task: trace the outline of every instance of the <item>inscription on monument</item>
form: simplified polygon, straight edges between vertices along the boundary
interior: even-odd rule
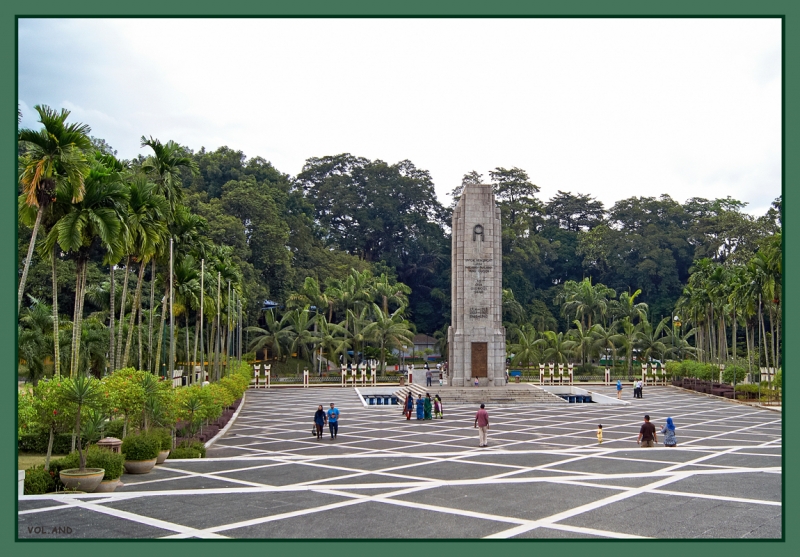
[[[469,318],[474,319],[484,319],[488,318],[488,307],[471,307],[469,313]]]
[[[491,264],[492,260],[488,258],[482,258],[478,259],[472,258],[465,258],[465,268],[473,282],[469,286],[472,294],[482,294],[487,291],[487,287],[484,283],[484,276],[491,276],[492,266]]]

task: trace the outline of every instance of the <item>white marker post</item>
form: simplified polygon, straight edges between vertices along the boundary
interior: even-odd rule
[[[550,385],[554,384],[554,378],[555,364],[551,362],[550,364],[549,362],[549,375]]]
[[[559,375],[559,385],[563,384],[564,380],[564,367],[563,363],[559,363],[558,365]]]
[[[642,368],[642,381],[643,385],[647,385],[647,363],[643,363],[641,364]]]
[[[303,388],[308,388],[309,384],[309,371],[307,368],[303,370]]]
[[[572,363],[568,363],[569,385],[573,385],[574,376],[573,371],[574,364]]]
[[[254,376],[255,386],[254,388],[258,389],[259,379],[259,366],[258,364],[254,364],[253,368],[254,372]]]
[[[605,368],[605,385],[608,386],[611,384],[610,374],[610,370],[607,366],[607,368]]]
[[[376,371],[377,370],[373,369],[371,371],[371,386],[375,387],[376,385]]]
[[[544,378],[544,365],[545,364],[541,363],[539,365],[539,379],[540,385],[543,384]]]
[[[269,365],[265,365],[265,379],[266,383],[265,388],[270,388],[271,386],[271,364]]]

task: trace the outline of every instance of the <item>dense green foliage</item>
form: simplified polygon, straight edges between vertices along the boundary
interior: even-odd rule
[[[203,443],[197,442],[189,443],[185,442],[180,445],[171,451],[168,459],[182,459],[205,458],[206,453],[206,449]]]
[[[123,398],[138,386],[112,389],[115,413],[143,415],[147,424],[172,421],[163,408],[178,409],[190,421],[213,419],[235,391],[221,382],[227,362],[244,351],[279,360],[296,356],[317,365],[320,357],[335,364],[356,354],[385,361],[417,331],[435,336],[446,355],[446,328],[450,318],[450,208],[436,200],[431,175],[408,160],[392,163],[345,154],[310,157],[297,177],[283,173],[266,160],[224,146],[211,152],[141,137],[148,154],[131,161],[117,161],[105,141],[89,138],[87,125],[66,123],[70,112],[38,107],[42,129],[20,131],[19,261],[21,266],[19,341],[20,367],[34,383],[47,374],[90,372],[97,377],[129,367],[152,372],[168,369],[172,360],[189,368],[198,361],[215,387],[203,393],[187,391],[176,405],[154,393],[137,407],[128,409]],[[496,167],[485,178],[473,170],[451,194],[455,204],[465,183],[491,183],[503,218],[503,316],[509,331],[509,350],[518,365],[571,361],[587,367],[609,357],[631,371],[637,358],[692,358],[719,364],[745,362],[749,373],[758,366],[781,368],[781,199],[763,217],[748,216],[738,200],[693,198],[681,204],[668,195],[622,199],[608,209],[590,195],[560,191],[549,200],[539,199],[540,190],[524,169]]]
[[[139,460],[147,460],[156,458],[161,449],[161,440],[159,437],[143,431],[142,433],[129,435],[123,439],[122,446],[122,453],[126,460],[138,461]]]

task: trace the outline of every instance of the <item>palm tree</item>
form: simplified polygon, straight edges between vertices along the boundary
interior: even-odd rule
[[[288,344],[291,333],[290,325],[286,319],[278,319],[273,310],[268,310],[265,315],[266,326],[263,328],[252,326],[245,330],[257,334],[251,341],[248,349],[255,352],[262,349],[264,350],[264,357],[266,360],[267,354],[267,349],[269,349],[274,361],[282,356],[284,347]]]
[[[319,316],[317,336],[321,354],[329,362],[336,362],[338,354],[346,354],[350,347],[350,340],[346,330],[342,325],[328,322],[324,314]]]
[[[411,288],[400,282],[391,282],[384,272],[380,276],[375,278],[372,284],[372,291],[376,297],[381,300],[384,315],[389,315],[389,304],[390,302],[399,306],[406,306],[408,302],[407,296],[411,294]]]
[[[618,322],[614,321],[606,327],[602,327],[602,325],[597,324],[591,349],[599,353],[606,353],[609,349],[612,354],[612,363],[610,367],[614,367],[616,365],[617,355],[616,357],[617,345],[615,339],[617,332]]]
[[[146,172],[152,174],[157,185],[157,190],[168,200],[171,212],[175,212],[179,201],[183,200],[183,193],[180,183],[180,168],[187,168],[194,174],[199,173],[199,168],[196,162],[186,155],[184,148],[171,140],[164,145],[157,139],[141,136],[141,147],[149,146],[154,153],[143,162],[142,169]]]
[[[605,317],[609,304],[609,298],[615,297],[615,291],[602,284],[592,285],[590,278],[586,278],[578,284],[571,280],[565,283],[563,292],[559,299],[563,299],[563,315],[575,314],[573,319],[579,319],[589,329],[592,325],[593,317]]]
[[[185,348],[186,360],[189,361],[189,314],[191,308],[199,308],[200,302],[199,298],[200,292],[200,288],[199,273],[195,259],[192,255],[186,255],[174,268],[175,280],[176,315],[184,314],[185,318]]]
[[[56,198],[57,189],[62,189],[62,196],[70,198],[72,203],[80,202],[84,194],[84,175],[88,172],[89,168],[84,151],[92,146],[88,135],[91,130],[87,125],[78,123],[66,124],[70,111],[63,109],[59,113],[45,105],[35,105],[35,109],[39,115],[39,121],[44,127],[38,131],[24,129],[19,132],[19,142],[25,153],[20,162],[20,181],[26,206],[37,208],[36,220],[33,225],[32,234],[18,290],[18,312],[19,312],[38,231],[44,212]]]
[[[656,356],[661,356],[662,360],[668,349],[664,341],[668,338],[665,336],[666,328],[670,323],[671,317],[668,316],[661,320],[654,328],[650,322],[646,320],[642,321],[640,329],[638,332],[638,339],[642,362],[644,362]]]
[[[145,268],[153,257],[162,249],[168,233],[166,222],[169,209],[166,199],[158,193],[155,185],[142,176],[133,178],[129,186],[129,198],[127,218],[129,252],[134,261],[138,263],[139,270],[123,358],[117,367],[122,368],[128,364],[136,315],[139,316],[139,355],[138,368],[142,367],[141,332],[142,311],[141,294]]]
[[[311,347],[317,343],[317,339],[312,331],[317,320],[317,316],[312,316],[307,305],[305,308],[292,310],[286,313],[285,318],[290,328],[289,338],[291,343],[289,353],[297,353],[298,357],[309,360],[311,355]]]
[[[525,311],[521,304],[515,299],[512,289],[502,289],[502,305],[504,321],[506,321],[516,325],[520,325],[525,321],[526,317]]]
[[[100,395],[100,385],[99,381],[92,377],[80,374],[65,383],[62,395],[67,403],[74,404],[77,408],[76,412],[75,433],[77,440],[79,455],[79,467],[82,472],[86,467],[86,456],[82,449],[81,428],[81,409],[85,406],[91,407],[95,405],[99,399]]]
[[[635,300],[641,293],[641,289],[637,289],[633,294],[626,292],[621,292],[617,300],[610,301],[611,312],[615,317],[623,320],[627,318],[632,322],[636,319],[640,321],[646,319],[649,306],[645,303],[636,303]]]
[[[567,363],[574,353],[575,341],[569,340],[563,332],[556,333],[552,331],[544,331],[541,338],[535,341],[538,345],[542,347],[542,359],[556,363]]]
[[[35,386],[44,375],[44,359],[45,355],[52,353],[53,336],[51,307],[36,298],[29,296],[32,303],[30,307],[25,308],[20,315],[20,323],[18,333],[18,350],[20,363],[24,360],[28,370],[28,381]]]
[[[515,329],[512,334],[515,340],[509,347],[509,351],[514,354],[511,364],[515,365],[521,365],[528,368],[536,364],[541,360],[542,354],[540,347],[539,337],[535,328],[531,324],[527,324]]]
[[[627,317],[621,321],[621,327],[622,331],[612,337],[612,341],[621,348],[626,357],[628,371],[628,375],[632,376],[632,365],[634,353],[637,349],[639,340],[638,329],[632,322],[630,318]]]
[[[73,252],[77,260],[75,302],[75,308],[73,322],[73,334],[70,376],[76,376],[79,360],[81,327],[86,281],[86,271],[90,250],[97,239],[107,251],[119,251],[125,236],[122,232],[128,192],[119,179],[119,173],[95,161],[85,180],[85,191],[81,201],[72,204],[70,211],[54,225],[46,240],[46,249],[52,250],[56,242],[64,252]]]
[[[441,357],[445,360],[449,360],[449,340],[448,336],[449,328],[449,324],[445,323],[442,328],[434,332],[434,337],[436,340],[435,346]]]
[[[411,329],[411,325],[407,321],[403,319],[403,312],[405,308],[402,306],[390,315],[385,315],[379,306],[373,303],[372,310],[375,320],[367,325],[363,330],[364,336],[374,342],[378,343],[380,347],[381,363],[381,369],[383,374],[385,371],[386,349],[398,348],[413,344],[413,333]]]
[[[596,324],[584,329],[582,322],[576,319],[573,322],[576,328],[568,330],[568,335],[574,340],[574,348],[580,352],[581,358],[581,364],[585,365],[587,361],[587,354],[590,356],[594,346],[594,341],[600,329],[600,325]]]

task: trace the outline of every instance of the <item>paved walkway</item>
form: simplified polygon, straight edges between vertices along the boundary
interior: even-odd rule
[[[362,407],[352,388],[317,388],[248,391],[246,405],[227,434],[210,449],[207,460],[168,461],[148,475],[122,477],[126,485],[111,495],[27,496],[19,501],[19,538],[66,537],[89,538],[619,538],[781,538],[781,414],[665,387],[648,387],[643,398],[625,407],[590,404],[490,408],[489,447],[479,449],[473,407],[445,407],[445,419],[426,422],[404,420],[399,407]],[[677,426],[678,448],[640,449],[635,442],[644,412],[659,426],[671,415]],[[342,412],[339,438],[318,440],[311,436],[312,417],[317,405],[335,402]],[[35,526],[69,526],[71,533],[35,534]],[[598,446],[594,431],[602,422],[605,442]],[[593,389],[614,396],[613,388]]]

